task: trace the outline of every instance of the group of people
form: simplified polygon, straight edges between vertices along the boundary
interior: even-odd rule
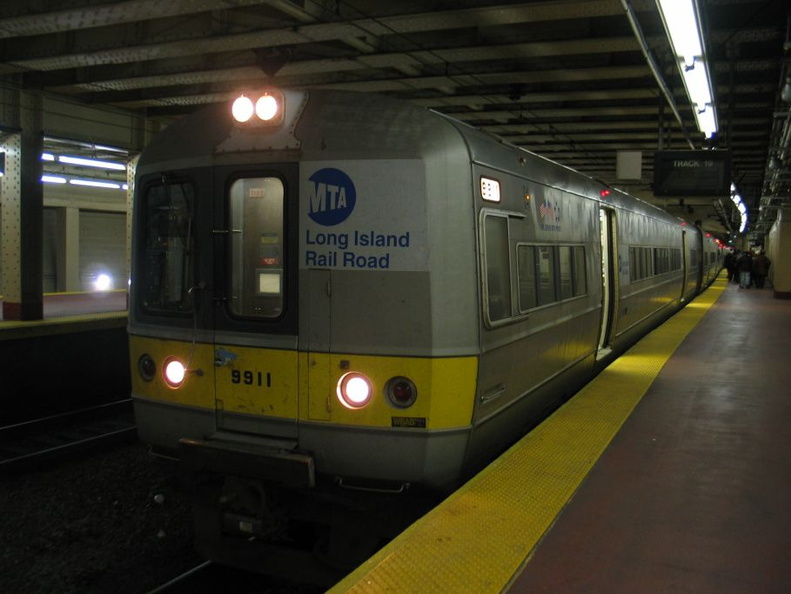
[[[727,273],[728,282],[739,282],[740,288],[749,289],[752,285],[759,289],[764,288],[766,278],[768,274],[771,262],[763,250],[754,255],[750,250],[740,251],[736,250],[725,255],[724,263]]]

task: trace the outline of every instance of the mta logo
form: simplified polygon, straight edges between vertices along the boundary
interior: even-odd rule
[[[325,226],[334,226],[344,221],[350,216],[354,209],[356,201],[356,191],[353,183],[347,174],[340,170],[333,168],[325,168],[315,172],[309,179],[309,217],[318,224]]]

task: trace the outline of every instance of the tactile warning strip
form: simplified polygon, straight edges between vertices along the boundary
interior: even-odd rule
[[[550,417],[440,505],[414,524],[334,587],[329,592],[369,592],[474,593],[501,592],[518,573],[541,538],[566,504],[675,350],[720,296],[727,285],[721,277],[710,288],[615,361]]]

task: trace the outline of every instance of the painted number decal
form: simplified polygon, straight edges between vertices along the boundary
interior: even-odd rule
[[[264,385],[264,380],[268,388],[271,384],[271,380],[270,373],[266,373],[265,378],[263,372],[257,371],[257,372],[246,370],[243,371],[234,369],[231,372],[231,382],[235,384],[253,385],[260,386]]]

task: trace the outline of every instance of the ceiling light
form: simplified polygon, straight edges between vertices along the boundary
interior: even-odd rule
[[[64,163],[105,169],[122,171],[126,170],[126,165],[121,163],[105,161],[94,159],[62,155],[58,157],[58,161]]]
[[[656,0],[687,94],[693,108],[698,129],[710,138],[718,130],[716,110],[713,97],[710,75],[703,43],[697,0]]]
[[[791,75],[785,79],[786,80],[785,84],[781,92],[781,98],[783,101],[791,103]]]
[[[76,179],[69,179],[68,182],[69,184],[102,188],[115,189],[120,189],[121,185],[118,183],[106,182],[96,180]]]

